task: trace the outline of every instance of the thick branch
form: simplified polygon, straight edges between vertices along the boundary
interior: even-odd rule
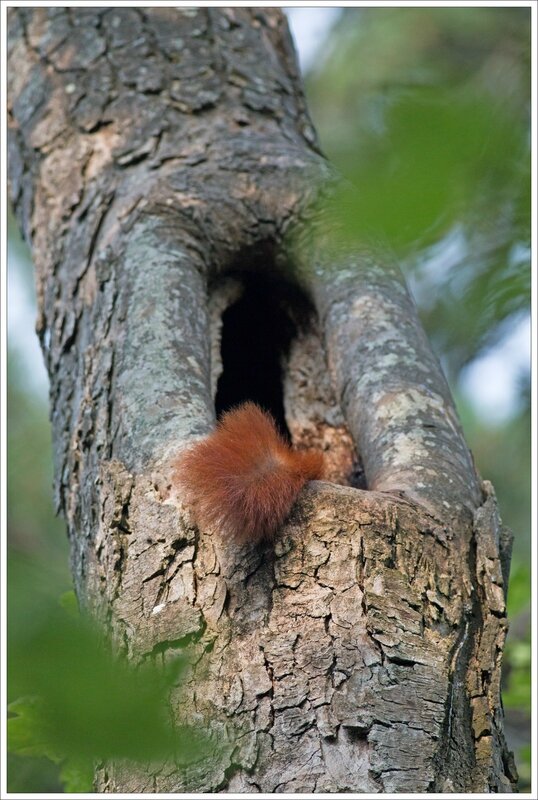
[[[157,218],[143,217],[131,232],[121,260],[124,272],[120,279],[125,319],[117,349],[116,381],[112,388],[113,403],[114,453],[131,471],[140,471],[159,460],[166,459],[170,448],[188,440],[192,435],[208,433],[214,423],[214,410],[210,391],[209,358],[209,325],[206,296],[206,268],[191,236],[177,228],[171,233],[165,223]]]
[[[361,452],[369,488],[381,491],[400,492],[422,503],[441,519],[448,517],[456,519],[465,511],[472,514],[481,502],[479,483],[445,379],[418,320],[415,307],[399,275],[392,266],[382,262],[377,254],[358,255],[352,268],[338,268],[338,279],[324,281],[316,293],[320,314],[325,323],[329,361],[347,419]]]
[[[367,249],[357,243],[346,243],[333,216],[320,207],[318,202],[304,213],[307,221],[292,230],[292,255],[315,300],[326,342],[328,364],[341,406],[362,458],[369,489],[404,495],[422,504],[439,519],[469,520],[482,499],[479,481],[444,375],[421,326],[416,309],[397,266],[379,247]]]

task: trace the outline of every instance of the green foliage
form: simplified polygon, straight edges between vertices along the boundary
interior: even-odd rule
[[[501,323],[520,311],[528,312],[530,301],[530,84],[530,20],[528,8],[456,8],[345,9],[329,40],[325,56],[307,80],[308,100],[325,152],[357,189],[344,190],[337,204],[339,216],[351,242],[376,240],[398,254],[414,287],[425,328],[436,344],[454,381],[462,367],[499,337]]]
[[[93,787],[93,761],[89,758],[82,758],[70,756],[65,757],[61,751],[54,748],[52,742],[54,738],[50,729],[47,711],[41,698],[33,696],[19,698],[8,705],[8,749],[10,753],[21,756],[45,757],[54,763],[61,765],[60,778],[66,792],[81,793],[91,792]],[[43,790],[41,785],[37,791]],[[16,787],[11,789],[16,792]]]
[[[93,787],[93,761],[89,758],[77,758],[66,756],[52,744],[54,738],[49,724],[47,711],[42,698],[34,697],[22,697],[9,704],[8,709],[9,715],[7,727],[9,752],[21,756],[45,757],[54,763],[61,765],[60,778],[66,792],[91,792]]]
[[[60,759],[51,742],[42,700],[34,696],[19,698],[8,705],[8,711],[11,716],[8,720],[8,747],[11,752],[24,756],[44,756],[56,762]]]
[[[506,708],[530,707],[531,699],[531,640],[521,641],[508,642],[506,648],[506,659],[508,678],[503,693],[503,703]]]
[[[519,775],[519,785],[520,791],[531,791],[531,745],[526,745],[520,748],[519,755],[518,769]]]
[[[10,347],[8,351],[7,444],[7,516],[10,546],[21,553],[32,554],[49,562],[47,574],[56,584],[56,593],[70,586],[70,578],[67,563],[67,543],[65,535],[65,525],[56,518],[52,506],[52,474],[51,435],[46,406],[41,399],[29,392],[24,373],[28,367],[21,360],[17,352]]]
[[[64,596],[61,607],[48,607],[28,626],[10,626],[8,665],[10,691],[17,699],[9,704],[8,745],[10,751],[20,756],[46,757],[61,766],[61,778],[72,791],[88,791],[88,781],[94,761],[118,758],[145,761],[160,758],[194,758],[203,748],[204,740],[196,731],[171,725],[168,712],[169,693],[178,684],[187,663],[185,653],[178,649],[175,659],[167,662],[166,672],[160,665],[150,662],[135,667],[125,659],[112,655],[98,630],[86,620],[73,613],[72,597]]]
[[[30,714],[27,706],[24,731],[28,730],[28,723],[41,718],[43,725],[38,730],[38,744],[45,738],[54,751],[73,756],[104,758],[151,758],[164,752],[171,752],[176,746],[175,736],[167,724],[165,699],[169,688],[177,679],[176,675],[169,676],[173,679],[166,681],[158,668],[148,665],[134,669],[125,660],[112,658],[97,632],[81,620],[75,621],[62,611],[45,615],[42,626],[33,629],[23,642],[13,641],[8,662],[13,692],[22,695],[32,689],[40,700]],[[176,666],[183,666],[183,659],[178,655]]]
[[[531,578],[530,562],[514,557],[511,566],[509,588],[507,602],[509,618],[515,618],[520,614],[528,612],[529,589]]]
[[[505,668],[503,686],[503,702],[506,709],[531,709],[531,647],[530,624],[530,611],[528,603],[530,591],[531,574],[529,562],[524,562],[515,558],[512,564],[508,595],[508,609],[509,617],[512,621],[512,631],[509,631],[504,657]]]
[[[71,758],[67,758],[63,763],[60,772],[60,779],[64,787],[65,793],[87,793],[92,791],[93,787],[93,764],[89,761],[79,760]]]
[[[474,224],[487,192],[499,190],[497,215],[503,214],[502,188],[510,183],[520,183],[526,158],[528,164],[527,125],[515,125],[512,117],[501,103],[473,88],[438,85],[407,88],[392,99],[385,110],[382,135],[375,129],[364,132],[358,152],[339,153],[346,174],[358,188],[351,203],[342,203],[343,217],[348,235],[359,240],[365,236],[386,238],[396,250],[433,243],[458,221],[470,215]],[[527,182],[517,188],[528,199],[528,171]],[[521,199],[520,204],[528,215],[528,208]]]

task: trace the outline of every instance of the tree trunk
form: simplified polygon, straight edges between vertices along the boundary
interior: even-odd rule
[[[187,690],[170,700],[176,717],[209,727],[216,749],[192,765],[100,765],[95,789],[110,792],[338,792],[510,791],[516,776],[504,739],[499,680],[506,625],[505,596],[509,551],[490,485],[479,482],[447,388],[397,269],[373,249],[345,247],[318,200],[331,192],[336,177],[321,155],[307,113],[292,44],[282,11],[264,8],[147,9],[17,8],[10,13],[9,150],[12,199],[35,258],[39,306],[38,329],[50,377],[57,510],[67,518],[75,583],[80,603],[106,625],[115,644],[136,661],[150,656],[165,661],[187,640],[195,653]],[[220,411],[248,397],[268,407],[296,444],[322,447],[327,455],[329,482],[308,483],[275,543],[237,548],[207,529],[198,531],[170,483],[171,461],[193,438],[210,431]]]

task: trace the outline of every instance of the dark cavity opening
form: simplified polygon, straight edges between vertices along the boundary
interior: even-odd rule
[[[290,436],[285,419],[283,397],[283,365],[301,318],[307,314],[306,301],[301,292],[291,285],[270,278],[242,274],[240,278],[243,288],[242,296],[222,314],[221,353],[223,371],[218,381],[215,402],[217,418],[231,408],[248,400],[253,401],[272,414],[282,434],[289,440]]]

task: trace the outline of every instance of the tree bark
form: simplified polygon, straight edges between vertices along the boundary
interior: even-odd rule
[[[320,153],[305,102],[284,14],[274,9],[17,8],[9,16],[9,152],[11,197],[35,259],[39,306],[38,328],[49,373],[57,509],[66,517],[79,602],[105,624],[115,645],[136,661],[149,657],[166,662],[188,640],[195,655],[185,687],[169,700],[176,719],[207,726],[216,747],[194,764],[99,765],[95,789],[110,792],[333,792],[510,791],[517,777],[504,740],[499,681],[506,622],[505,594],[509,539],[500,525],[493,489],[478,478],[443,377],[397,269],[376,249],[344,247],[319,200],[338,180]],[[308,484],[275,543],[238,548],[220,539],[216,531],[197,530],[171,483],[171,460],[193,439],[210,431],[220,410],[249,396],[267,404],[295,443],[326,450],[329,481]]]

